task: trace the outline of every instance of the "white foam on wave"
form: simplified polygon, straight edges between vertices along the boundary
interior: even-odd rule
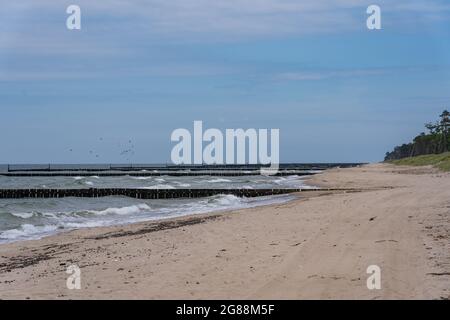
[[[189,187],[192,185],[188,183],[175,182],[178,186],[183,187]]]
[[[165,211],[164,216],[158,216],[158,219],[160,219],[183,216],[187,215],[229,210],[235,210],[260,206],[261,205],[265,205],[277,203],[282,203],[294,199],[295,196],[289,195],[266,196],[255,198],[243,198],[232,195],[228,195],[222,194],[191,203],[186,204],[176,210]]]
[[[137,177],[131,177],[132,179],[137,180],[151,180],[152,178],[151,176],[147,177],[143,177],[139,176]]]
[[[280,178],[274,180],[273,182],[278,185],[282,186],[299,188],[303,188],[307,189],[308,187],[309,186],[305,185],[304,181],[301,176],[295,175],[289,175],[291,176],[282,177],[278,177]]]
[[[86,221],[84,222],[68,222],[64,223],[64,228],[69,229],[92,228],[97,227],[108,226],[109,224],[105,222],[101,221]]]
[[[223,207],[240,205],[243,203],[243,199],[233,195],[222,195],[218,197],[217,197],[214,202],[218,205]]]
[[[217,179],[207,180],[207,182],[212,183],[228,182],[230,182],[232,181],[228,179],[218,178]]]
[[[146,189],[175,189],[175,187],[167,184],[159,184],[157,185],[145,187],[143,188]]]
[[[0,240],[4,240],[32,239],[47,234],[54,232],[58,227],[54,225],[36,226],[29,224],[22,224],[20,228],[7,230],[0,233]]]
[[[151,210],[151,207],[146,204],[137,204],[139,205],[134,205],[125,207],[117,208],[108,208],[104,210],[98,211],[93,210],[89,211],[88,212],[92,214],[99,215],[129,215]]]
[[[17,212],[15,213],[11,213],[12,215],[23,219],[27,219],[33,217],[34,215],[34,213],[30,213],[26,212],[22,213]]]

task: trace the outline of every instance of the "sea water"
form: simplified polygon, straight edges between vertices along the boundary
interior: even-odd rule
[[[81,228],[118,225],[151,220],[166,219],[185,215],[251,207],[268,204],[286,202],[294,197],[287,195],[250,198],[241,198],[231,195],[218,195],[205,198],[183,199],[137,199],[117,196],[98,198],[58,198],[0,199],[0,243],[10,242],[20,240],[36,239],[59,232]],[[248,176],[228,177],[200,176],[191,177],[187,176],[178,177],[168,176],[135,177],[131,176],[109,177],[90,176],[56,177],[9,177],[0,175],[0,188],[107,188],[111,187],[130,188],[168,189],[199,188],[246,188],[250,189],[267,188],[306,188],[304,178],[296,175],[283,177],[271,176]]]

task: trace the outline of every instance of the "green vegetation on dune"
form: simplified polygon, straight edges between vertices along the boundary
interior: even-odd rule
[[[431,165],[436,167],[444,171],[450,171],[450,152],[447,152],[439,154],[424,155],[412,157],[403,158],[398,160],[393,160],[387,162],[400,165],[420,166]]]
[[[428,123],[424,126],[429,130],[429,134],[422,133],[414,138],[412,142],[395,147],[392,152],[387,152],[384,161],[391,163],[401,165],[420,166],[431,165],[445,171],[450,171],[450,111],[444,110],[435,123]]]
[[[393,151],[387,152],[384,160],[388,161],[419,156],[426,155],[441,154],[450,151],[450,112],[445,109],[439,117],[439,120],[434,123],[428,123],[424,125],[428,129],[429,133],[427,134],[423,132],[419,135],[415,137],[411,143],[408,143],[395,147]]]

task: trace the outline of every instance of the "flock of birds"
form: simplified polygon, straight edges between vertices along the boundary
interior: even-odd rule
[[[135,154],[135,148],[134,144],[131,139],[124,145],[118,142],[119,154],[119,155],[125,158],[125,160],[129,161]],[[99,153],[94,150],[89,150],[89,154],[91,157],[100,158],[101,156]],[[70,147],[69,152],[73,152],[74,150],[75,149],[71,148]],[[103,141],[103,140],[102,136],[101,138],[100,136],[99,141]]]

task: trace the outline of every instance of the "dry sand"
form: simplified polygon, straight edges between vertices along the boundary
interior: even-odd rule
[[[430,168],[413,168],[376,164],[358,168],[330,170],[311,179],[310,184],[329,187],[348,188],[361,188],[363,192],[298,194],[299,198],[288,203],[229,212],[194,216],[170,220],[159,223],[149,222],[119,227],[84,229],[57,235],[34,241],[19,242],[0,246],[0,299],[102,299],[123,298],[214,299],[218,298],[331,299],[345,298],[354,299],[441,299],[450,297],[450,174],[438,172]],[[82,289],[69,291],[66,286],[66,267],[75,262],[81,269]],[[366,284],[368,265],[378,265],[381,269],[381,290],[368,290]]]

